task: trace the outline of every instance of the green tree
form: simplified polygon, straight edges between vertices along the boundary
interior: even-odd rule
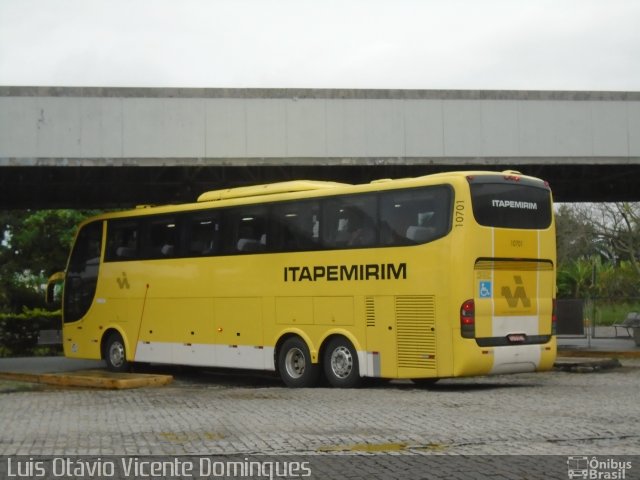
[[[597,236],[594,227],[579,211],[575,205],[561,204],[556,213],[557,253],[558,265],[567,265],[577,259],[590,257],[598,253],[598,246],[595,240]]]
[[[0,311],[21,311],[23,307],[42,307],[42,294],[41,287],[51,273],[65,268],[67,258],[78,224],[86,218],[98,212],[92,211],[58,210],[42,210],[40,211],[8,211],[0,212],[0,226],[3,232],[0,244]]]
[[[600,297],[636,297],[640,295],[640,203],[621,202],[596,204],[590,203],[561,205],[557,211],[558,255],[558,283],[560,295],[582,297],[588,294]],[[594,267],[596,272],[595,284],[590,284]]]
[[[583,298],[588,295],[593,285],[592,279],[593,277],[593,266],[595,261],[593,257],[587,258],[578,258],[567,262],[559,266],[557,282],[559,297],[572,298]]]
[[[594,287],[594,292],[596,296],[606,298],[613,298],[636,297],[638,294],[638,278],[634,268],[630,262],[622,260],[615,266],[610,263],[605,263],[597,267],[596,274],[596,283]]]
[[[582,218],[592,226],[594,235],[593,242],[602,254],[608,258],[612,263],[616,264],[621,260],[629,261],[631,266],[635,270],[640,280],[640,203],[619,202],[621,203],[580,204],[573,206],[574,214]]]

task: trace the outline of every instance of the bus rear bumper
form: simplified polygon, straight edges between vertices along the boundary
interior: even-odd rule
[[[516,373],[533,372],[538,370],[541,363],[542,352],[539,345],[523,345],[521,346],[511,346],[497,347],[493,349],[493,366],[488,374],[496,374]]]
[[[454,370],[454,376],[491,375],[545,371],[552,369],[556,356],[556,340],[554,336],[549,342],[542,344],[500,346],[484,348],[472,347],[468,349],[461,349],[460,353],[465,350],[466,354],[458,355]]]
[[[545,344],[497,347],[493,349],[493,366],[488,374],[496,374],[519,373],[539,371],[546,371],[552,369],[556,356],[556,344],[555,338]]]

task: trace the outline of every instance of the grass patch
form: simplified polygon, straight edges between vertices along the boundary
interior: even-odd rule
[[[607,326],[622,323],[630,312],[640,312],[640,299],[622,301],[602,300],[594,300],[592,304],[585,307],[585,315],[592,318],[595,309],[595,325],[600,326]]]

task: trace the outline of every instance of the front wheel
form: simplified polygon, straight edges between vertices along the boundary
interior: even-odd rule
[[[301,339],[297,337],[293,337],[286,340],[279,351],[278,358],[278,367],[280,375],[284,383],[289,387],[296,387],[300,388],[313,387],[317,383],[319,375],[319,365],[311,363],[311,358],[309,350],[305,342]]]
[[[117,333],[112,333],[108,338],[105,347],[104,355],[108,370],[116,372],[124,372],[129,370],[130,364],[126,358],[126,349],[121,335]]]
[[[359,366],[358,357],[354,347],[347,339],[340,337],[331,340],[327,346],[324,356],[324,372],[328,382],[334,387],[347,388],[351,388],[356,386],[360,383]]]

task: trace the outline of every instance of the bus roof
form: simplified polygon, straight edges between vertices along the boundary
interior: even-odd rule
[[[139,205],[134,209],[105,213],[82,223],[87,223],[98,218],[113,218],[164,213],[194,209],[205,208],[218,202],[228,205],[234,204],[234,200],[246,201],[250,203],[258,202],[266,197],[271,197],[275,200],[282,200],[290,198],[288,194],[294,194],[298,193],[307,198],[317,192],[320,196],[331,195],[334,189],[343,193],[357,193],[361,191],[380,189],[391,189],[403,186],[410,187],[419,185],[428,180],[437,182],[447,178],[475,178],[487,176],[502,176],[507,179],[529,180],[533,182],[543,184],[542,180],[524,175],[519,172],[509,170],[504,172],[494,171],[455,171],[438,173],[415,177],[392,179],[384,178],[361,184],[352,184],[326,181],[310,180],[298,180],[223,189],[204,192],[197,198],[197,202],[190,202],[178,204],[156,205]]]
[[[247,186],[217,190],[205,192],[198,197],[197,202],[217,201],[222,200],[275,194],[282,193],[288,193],[322,189],[333,188],[341,186],[349,186],[350,184],[322,181],[300,180],[288,181],[261,185]]]

